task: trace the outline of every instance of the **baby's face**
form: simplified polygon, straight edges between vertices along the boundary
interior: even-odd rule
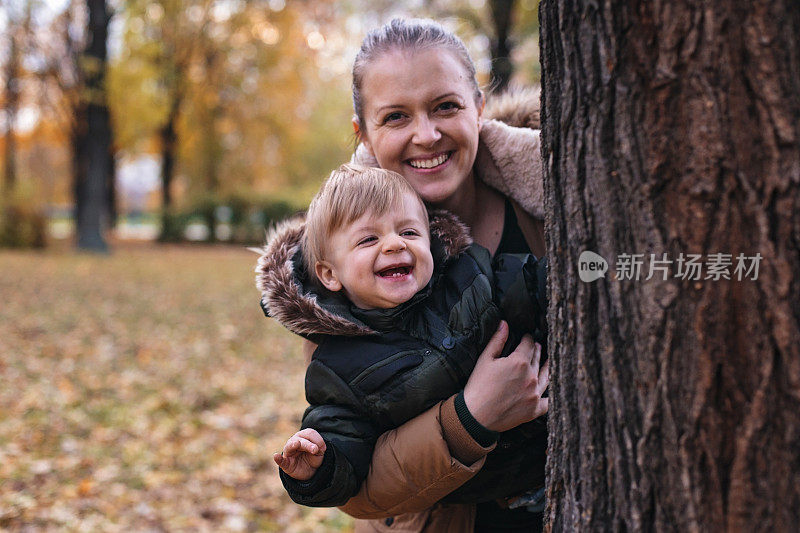
[[[430,249],[430,239],[425,208],[411,193],[406,193],[398,203],[399,207],[380,215],[368,212],[358,219],[334,232],[325,247],[325,260],[317,263],[316,274],[325,287],[333,291],[343,290],[352,303],[361,309],[393,308],[407,301],[427,284],[433,274],[433,261]]]

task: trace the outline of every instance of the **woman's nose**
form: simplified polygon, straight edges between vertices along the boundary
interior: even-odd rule
[[[437,142],[441,138],[441,134],[438,129],[437,124],[428,117],[424,116],[419,118],[415,122],[415,127],[413,141],[415,143],[422,146],[430,146]]]

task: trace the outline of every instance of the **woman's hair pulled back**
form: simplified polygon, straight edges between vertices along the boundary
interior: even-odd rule
[[[473,86],[476,104],[481,98],[481,92],[476,79],[476,69],[467,49],[462,40],[437,22],[427,19],[411,19],[395,18],[386,24],[369,32],[363,41],[354,63],[352,88],[354,112],[363,131],[363,106],[362,87],[365,71],[371,63],[387,52],[394,50],[418,51],[423,49],[441,47],[451,51],[463,66]]]

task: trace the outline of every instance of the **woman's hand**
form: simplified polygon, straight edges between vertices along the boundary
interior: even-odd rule
[[[464,397],[466,405],[473,417],[486,428],[498,432],[505,431],[536,418],[548,411],[548,398],[541,398],[549,383],[549,359],[540,367],[541,346],[533,341],[530,335],[525,335],[515,350],[506,357],[499,357],[508,336],[508,324],[503,320],[480,356],[464,390]]]

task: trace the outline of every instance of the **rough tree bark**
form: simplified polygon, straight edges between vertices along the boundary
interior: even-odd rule
[[[543,0],[540,11],[543,83],[543,145],[550,280],[552,369],[548,479],[548,520],[553,531],[790,531],[800,524],[800,237],[800,5],[794,0],[605,1]],[[660,273],[646,281],[652,254],[676,261],[681,254],[700,254],[707,268],[711,253],[732,253],[731,280],[682,279],[674,262],[665,281]],[[606,278],[589,283],[578,278],[578,257],[583,250],[596,251],[612,265]],[[622,254],[646,253],[640,281],[614,276]],[[737,280],[734,271],[737,255],[762,256],[758,278]]]
[[[110,17],[105,0],[86,0],[88,15],[88,45],[79,62],[85,83],[76,115],[75,134],[73,140],[73,155],[75,178],[77,246],[82,249],[106,252],[107,248],[103,233],[108,224],[109,211],[108,196],[108,181],[111,165],[111,134],[110,115],[106,101],[105,76],[107,68],[107,39]]]

